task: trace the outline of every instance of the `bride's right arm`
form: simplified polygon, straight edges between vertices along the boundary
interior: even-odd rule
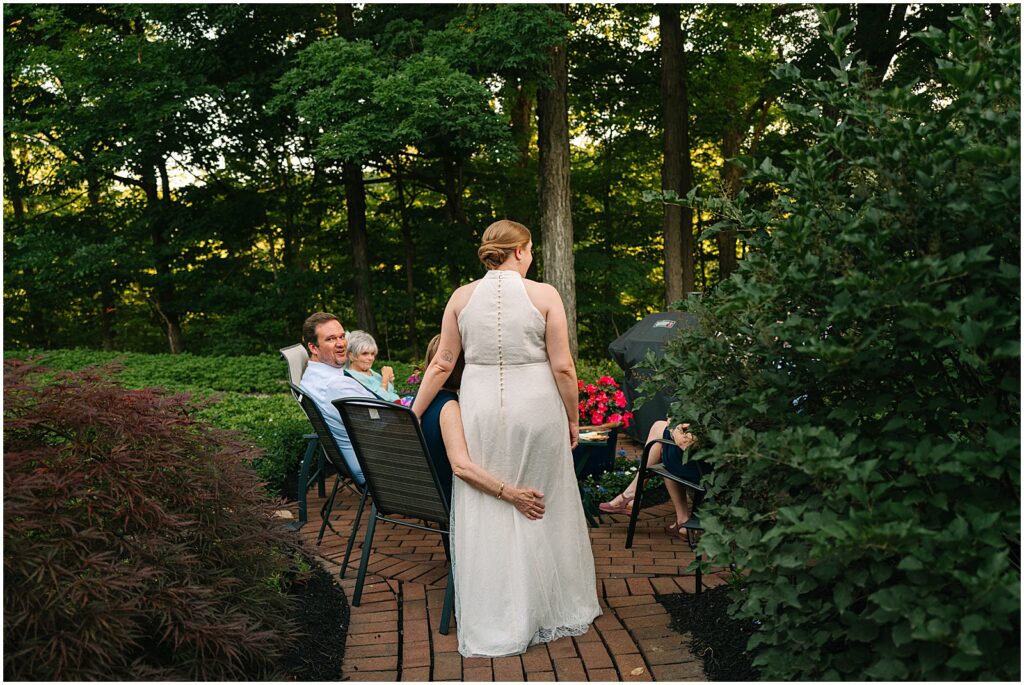
[[[497,497],[500,493],[501,499],[509,502],[528,519],[541,519],[544,513],[543,493],[531,488],[519,488],[499,480],[470,459],[461,417],[461,410],[457,401],[449,401],[441,408],[440,423],[442,437],[454,475],[471,486],[489,495]]]

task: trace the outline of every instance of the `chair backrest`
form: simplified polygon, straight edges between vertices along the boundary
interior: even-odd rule
[[[288,381],[290,385],[296,387],[300,384],[302,376],[308,364],[309,355],[304,345],[300,344],[296,344],[279,350],[286,361],[287,365]],[[298,397],[293,388],[293,395],[297,401]]]
[[[371,495],[379,513],[384,516],[401,515],[436,522],[447,528],[449,521],[449,504],[424,441],[418,420],[411,410],[400,405],[380,400],[357,398],[341,398],[332,402],[338,409],[347,430]]]
[[[313,428],[328,459],[340,474],[352,479],[351,473],[331,432],[325,421],[318,405],[296,385],[290,384],[291,391],[299,403]]]

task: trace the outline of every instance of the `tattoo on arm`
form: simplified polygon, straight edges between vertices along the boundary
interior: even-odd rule
[[[447,362],[452,362],[454,359],[452,352],[448,350],[442,350],[440,354],[442,359]]]

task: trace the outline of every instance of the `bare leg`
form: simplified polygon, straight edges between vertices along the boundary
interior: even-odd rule
[[[692,508],[691,503],[692,501],[689,495],[689,491],[677,482],[666,479],[664,481],[666,489],[672,501],[675,510],[676,522],[677,527],[688,521]]]
[[[635,498],[635,493],[639,474],[637,474],[627,487],[609,503],[616,507],[625,506]],[[645,444],[655,439],[661,438],[665,429],[668,425],[667,421],[662,420],[654,423],[650,430]],[[648,467],[657,464],[661,462],[662,446],[660,443],[653,446],[649,452],[647,464]]]

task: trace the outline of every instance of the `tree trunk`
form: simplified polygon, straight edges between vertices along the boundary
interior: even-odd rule
[[[13,154],[13,136],[5,132],[3,149],[4,165],[4,195],[11,202],[13,213],[12,226],[8,226],[8,230],[20,231],[25,218],[24,189],[24,179],[16,164]],[[24,332],[34,341],[43,341],[48,339],[46,318],[35,304],[35,299],[32,295],[32,289],[35,283],[35,270],[31,267],[24,267],[26,289],[29,296],[25,298],[27,331]],[[4,78],[5,98],[7,103],[13,102],[11,94],[11,75],[5,71]]]
[[[663,120],[664,124],[662,182],[663,189],[675,191],[679,196],[684,196],[691,189],[693,173],[689,147],[688,80],[684,37],[682,33],[678,5],[661,5],[659,9],[662,65],[661,92]],[[683,299],[694,290],[694,246],[692,209],[673,203],[665,203],[663,220],[665,253],[664,272],[666,292],[666,306]]]
[[[167,240],[169,213],[160,200],[153,166],[146,164],[142,174],[142,178],[147,201],[147,210],[156,276],[155,295],[155,309],[164,322],[170,354],[177,354],[184,351],[184,343],[180,323],[180,315],[175,306],[175,290],[172,278]],[[165,166],[160,162],[160,172],[168,202],[170,201]]]
[[[406,274],[406,293],[408,301],[407,317],[408,335],[408,341],[414,360],[419,358],[417,329],[417,313],[414,284],[414,275],[413,271],[415,250],[408,218],[408,209],[405,198],[401,162],[396,156],[395,165],[396,188],[398,195],[404,252],[404,266]]]
[[[114,289],[117,281],[101,274],[99,305],[99,315],[101,327],[102,346],[105,351],[111,351],[115,349],[115,344],[113,328],[113,316],[116,310],[115,303]],[[100,190],[99,181],[95,172],[90,169],[87,173],[87,195],[89,207],[95,221],[99,221],[100,211]]]
[[[515,94],[515,100],[510,112],[511,120],[511,135],[519,154],[515,165],[519,168],[524,169],[528,167],[530,155],[530,146],[533,132],[531,115],[533,109],[534,99],[529,87],[520,82],[516,87]]]
[[[909,4],[853,4],[856,21],[852,47],[858,51],[858,59],[866,61],[872,70],[874,80],[878,83],[882,82],[895,55],[905,26]]]
[[[723,168],[722,178],[723,186],[726,196],[731,199],[736,198],[739,191],[740,180],[742,173],[741,167],[728,160],[738,155],[741,141],[741,131],[734,129],[728,129],[724,135],[722,151],[723,157],[726,161]],[[719,263],[720,267],[719,280],[723,280],[729,277],[735,270],[737,265],[736,250],[736,234],[734,229],[723,229],[716,238],[719,251]]]
[[[449,222],[455,224],[468,225],[468,219],[465,214],[463,204],[462,166],[459,160],[449,156],[444,156],[441,161],[443,169],[444,183],[444,189],[446,200],[446,209]]]
[[[368,253],[368,236],[366,226],[366,200],[361,165],[354,163],[344,163],[343,169],[349,237],[353,253],[354,281],[354,294],[357,324],[359,328],[367,332],[376,339],[378,332],[371,301],[370,272]]]
[[[539,89],[538,95],[539,183],[540,217],[542,241],[543,280],[556,288],[561,296],[568,320],[570,348],[573,356],[577,357],[576,304],[570,185],[570,158],[567,97],[567,66],[566,43],[562,43],[550,49],[549,75],[555,85],[550,89]],[[552,9],[567,14],[567,4],[551,4]]]
[[[354,277],[354,294],[357,324],[359,328],[367,332],[376,339],[379,335],[371,301],[371,275],[369,265],[365,189],[361,164],[357,162],[345,162],[342,167],[345,190],[348,230],[353,257]],[[352,38],[354,30],[354,9],[352,4],[335,3],[336,31],[338,36]]]
[[[509,106],[511,135],[518,152],[517,161],[506,171],[508,181],[504,194],[505,217],[526,224],[531,223],[535,206],[525,190],[531,182],[530,160],[533,129],[534,92],[528,84],[518,83],[515,87],[512,101]]]

